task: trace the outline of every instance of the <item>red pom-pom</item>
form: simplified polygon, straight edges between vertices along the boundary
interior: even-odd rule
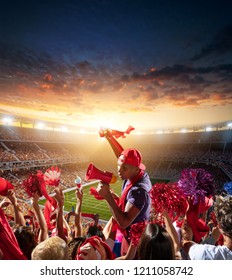
[[[152,188],[150,195],[152,202],[152,206],[154,209],[155,214],[161,213],[166,209],[171,219],[174,221],[180,216],[184,215],[186,212],[188,205],[186,198],[184,194],[178,185],[174,183],[170,184],[171,183],[156,183]]]
[[[42,191],[41,187],[44,182],[43,180],[43,176],[41,176],[41,174],[38,170],[37,174],[30,174],[28,178],[27,179],[23,181],[22,185],[23,185],[27,194],[31,197],[36,193],[41,197],[42,195]]]
[[[133,245],[137,246],[139,242],[141,236],[145,228],[148,223],[147,221],[140,221],[142,222],[135,223],[131,225],[129,234],[131,242]]]

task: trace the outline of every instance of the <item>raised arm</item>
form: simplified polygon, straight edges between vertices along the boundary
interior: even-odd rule
[[[32,198],[32,205],[34,209],[37,220],[38,220],[39,226],[40,227],[38,239],[39,243],[47,239],[48,235],[48,229],[44,215],[41,208],[40,207],[38,203],[39,199],[39,195],[35,193]]]
[[[82,230],[81,215],[81,211],[83,196],[83,191],[82,186],[81,188],[77,188],[75,194],[76,194],[76,198],[77,202],[76,201],[75,216],[75,227],[74,225],[75,231],[75,238],[82,236]]]
[[[5,198],[0,202],[0,208],[4,209],[10,205],[11,203],[7,197],[3,197]]]
[[[21,226],[26,226],[26,222],[24,218],[23,212],[21,210],[19,206],[18,201],[16,197],[15,193],[11,188],[7,193],[7,197],[11,202],[14,208],[14,217],[15,223]]]
[[[113,196],[111,192],[110,193],[109,185],[105,183],[101,182],[99,184],[97,188],[98,193],[105,198],[110,208],[112,214],[114,218],[117,222],[120,227],[124,229],[130,225],[135,218],[136,218],[140,211],[137,207],[128,202],[127,203],[125,207],[125,212],[120,209],[115,201]]]
[[[64,228],[63,224],[64,220],[63,215],[64,197],[64,195],[61,188],[60,187],[56,187],[55,190],[55,196],[54,196],[58,203],[57,214],[56,220],[56,224],[58,235],[61,238],[66,242],[67,242],[67,238],[64,232]]]
[[[113,136],[114,135],[109,134],[111,133],[106,130],[104,133],[105,137],[109,143],[116,157],[118,158],[124,149],[123,148],[119,143]]]
[[[181,245],[179,241],[177,233],[175,227],[173,225],[172,221],[169,216],[167,210],[163,210],[163,214],[165,225],[167,231],[171,237],[173,241],[174,246],[175,256],[178,258],[180,258],[180,249]]]
[[[188,255],[190,247],[196,243],[193,240],[193,233],[191,228],[188,224],[186,220],[185,220],[181,228],[182,242],[182,247],[185,253]]]

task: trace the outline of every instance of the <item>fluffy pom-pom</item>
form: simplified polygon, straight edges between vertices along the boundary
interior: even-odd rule
[[[150,195],[152,202],[152,206],[156,215],[163,212],[166,208],[167,213],[173,221],[177,219],[180,216],[184,215],[186,212],[188,204],[185,196],[181,189],[180,189],[176,183],[171,184],[169,183],[156,183],[152,188],[150,194]]]
[[[59,185],[60,181],[60,178],[61,170],[57,167],[52,166],[51,168],[47,169],[45,173],[44,174],[44,180],[46,184],[46,185],[55,186],[55,187]]]
[[[228,182],[223,185],[223,189],[230,195],[232,195],[232,181],[230,182]]]
[[[40,197],[42,196],[42,192],[41,187],[44,182],[40,172],[39,172],[36,174],[31,173],[27,179],[23,181],[22,185],[24,186],[25,190],[29,197],[32,197],[36,192]]]
[[[138,245],[140,238],[145,228],[148,223],[147,221],[142,221],[131,225],[129,233],[129,237],[131,241],[132,244],[136,246]]]
[[[178,182],[179,187],[183,190],[184,194],[189,198],[192,199],[193,203],[196,204],[201,200],[204,201],[206,196],[214,195],[215,188],[214,185],[214,177],[209,173],[203,169],[201,168],[197,168],[199,169],[184,169],[181,174],[181,176]]]

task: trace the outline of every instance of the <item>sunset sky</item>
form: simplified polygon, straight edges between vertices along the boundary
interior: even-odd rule
[[[0,114],[22,116],[86,128],[92,128],[104,126],[116,129],[126,129],[129,124],[139,130],[152,130],[160,128],[198,125],[232,120],[232,1],[195,1],[101,0],[56,0],[8,1],[1,2],[0,19]]]

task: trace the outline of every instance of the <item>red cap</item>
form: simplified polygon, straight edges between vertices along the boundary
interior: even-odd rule
[[[119,158],[120,161],[126,164],[127,164],[138,167],[142,170],[145,170],[146,168],[146,167],[142,162],[142,157],[140,152],[136,149],[125,149],[121,154]]]

